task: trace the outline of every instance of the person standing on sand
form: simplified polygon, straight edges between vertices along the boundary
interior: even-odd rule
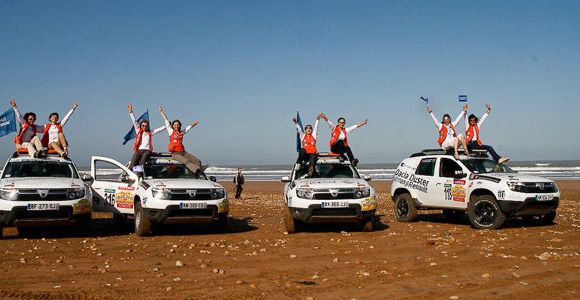
[[[469,115],[469,117],[465,119],[465,125],[467,130],[465,139],[469,150],[474,149],[483,149],[487,151],[498,164],[502,164],[508,162],[510,157],[502,157],[495,151],[493,147],[488,145],[484,145],[480,139],[479,134],[479,130],[485,120],[488,116],[491,110],[491,106],[489,104],[485,104],[487,111],[482,115],[481,119],[479,119],[473,114]]]
[[[469,155],[469,152],[467,147],[465,138],[461,135],[458,136],[455,128],[458,124],[461,119],[465,114],[467,112],[468,106],[466,103],[458,116],[455,121],[451,122],[450,114],[444,114],[442,122],[439,122],[435,116],[430,106],[427,106],[427,111],[433,120],[435,125],[439,131],[439,137],[437,141],[441,148],[447,152],[453,149],[454,151],[454,156],[457,160],[459,157],[458,150],[460,141],[462,144],[466,154]]]
[[[242,169],[238,167],[238,171],[235,177],[234,176],[234,181],[236,189],[235,195],[235,199],[240,199],[243,188],[243,184],[245,183],[244,177],[242,173]]]

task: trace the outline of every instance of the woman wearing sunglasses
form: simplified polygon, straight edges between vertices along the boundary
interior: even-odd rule
[[[49,117],[50,123],[47,123],[44,128],[44,132],[43,136],[41,140],[43,146],[48,148],[50,150],[54,150],[58,152],[60,156],[66,158],[68,155],[67,145],[67,141],[64,135],[62,128],[79,105],[76,101],[72,107],[62,120],[63,121],[59,122],[59,114],[55,112],[51,113]]]
[[[484,145],[480,138],[479,132],[481,127],[488,116],[491,110],[491,106],[488,104],[486,104],[486,111],[479,120],[474,114],[469,115],[469,116],[465,121],[465,125],[467,129],[466,136],[467,148],[472,149],[482,149],[487,151],[498,164],[502,164],[508,162],[510,157],[503,157],[499,156],[492,146]]]
[[[185,151],[185,148],[183,144],[183,136],[187,133],[194,127],[199,124],[198,120],[194,121],[191,125],[187,126],[184,131],[181,130],[182,124],[177,118],[171,122],[170,122],[166,114],[160,105],[159,110],[163,118],[165,123],[165,127],[164,127],[169,135],[169,139],[168,150],[171,154],[172,159],[184,164],[188,169],[194,173],[196,173],[200,170],[201,166],[201,162],[199,158]]]
[[[157,128],[152,131],[150,129],[148,120],[143,120],[138,124],[133,113],[133,107],[130,102],[127,107],[136,133],[136,141],[133,147],[134,154],[133,155],[130,162],[129,169],[137,173],[142,173],[142,170],[137,169],[133,170],[134,167],[138,165],[144,166],[147,161],[153,150],[152,141],[152,136],[164,130],[165,126]]]
[[[30,156],[36,158],[41,157],[45,157],[46,155],[41,142],[36,133],[44,133],[44,127],[39,125],[35,125],[36,114],[32,112],[26,112],[23,118],[19,111],[15,100],[11,98],[10,102],[21,125],[20,131],[15,138],[14,142],[16,145],[17,150],[23,148],[27,149]]]
[[[431,108],[427,105],[427,111],[432,118],[435,125],[439,131],[439,135],[438,142],[442,149],[448,152],[452,149],[454,150],[454,156],[457,160],[459,158],[458,151],[459,143],[461,142],[465,151],[468,156],[469,154],[465,139],[462,135],[458,135],[455,128],[458,124],[461,119],[465,114],[467,112],[468,106],[466,103],[458,116],[455,121],[451,122],[450,114],[444,114],[443,117],[442,122],[439,122],[433,113]]]
[[[322,116],[322,112],[317,116],[314,127],[309,124],[304,127],[304,132],[298,124],[296,118],[291,118],[296,127],[300,137],[301,144],[301,148],[296,163],[302,165],[309,161],[308,174],[310,177],[314,174],[318,151],[317,152],[316,144],[318,129],[319,120]]]
[[[354,156],[350,147],[348,143],[348,133],[355,129],[359,128],[369,123],[367,118],[362,122],[345,128],[345,118],[342,117],[338,118],[337,124],[336,126],[330,121],[328,119],[323,113],[322,116],[330,127],[332,131],[331,135],[330,146],[331,152],[339,154],[341,159],[345,159],[345,154],[354,167],[356,167],[359,161]]]

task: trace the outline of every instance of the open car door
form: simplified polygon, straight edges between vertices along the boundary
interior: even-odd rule
[[[91,176],[95,179],[92,184],[93,194],[93,209],[97,211],[112,212],[126,215],[129,214],[134,214],[134,197],[138,182],[138,176],[116,160],[109,158],[97,156],[91,157]]]

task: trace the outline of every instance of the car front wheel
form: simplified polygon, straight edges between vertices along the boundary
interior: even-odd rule
[[[479,229],[496,229],[502,226],[506,219],[506,215],[501,210],[497,202],[493,196],[488,195],[473,196],[468,205],[468,217],[473,227]]]
[[[145,216],[142,206],[140,202],[136,202],[135,207],[135,232],[137,236],[145,236],[151,233],[151,221],[147,218]]]
[[[285,206],[284,218],[285,228],[287,232],[287,233],[291,234],[297,232],[296,220],[293,218],[289,207]]]

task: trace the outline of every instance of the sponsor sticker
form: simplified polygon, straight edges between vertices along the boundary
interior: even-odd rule
[[[361,202],[361,210],[364,211],[376,210],[377,206],[377,202],[375,198],[373,197],[368,197]]]
[[[218,206],[218,213],[224,213],[229,212],[229,201],[230,200],[226,199],[225,200],[219,203]]]
[[[466,189],[461,185],[455,185],[455,186],[451,188],[451,192],[452,200],[458,202],[465,202],[466,193]]]
[[[505,199],[505,191],[503,190],[499,190],[497,193],[497,198],[501,200]]]
[[[466,181],[464,180],[454,180],[454,181],[453,183],[457,185],[465,185]]]
[[[133,193],[129,191],[127,191],[119,190],[115,195],[116,208],[122,208],[131,209],[134,207],[133,198]]]

